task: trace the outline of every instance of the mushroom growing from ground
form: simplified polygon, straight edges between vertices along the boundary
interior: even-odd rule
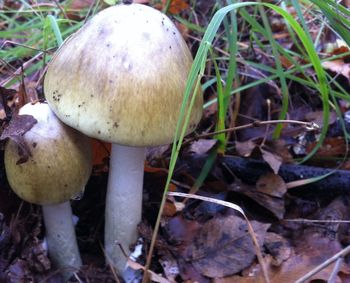
[[[22,199],[31,203],[42,205],[49,255],[53,263],[59,268],[65,268],[72,267],[78,269],[82,263],[77,244],[72,217],[72,212],[69,200],[83,191],[91,172],[92,162],[91,144],[88,138],[75,130],[63,124],[50,109],[48,103],[25,104],[19,111],[19,115],[31,115],[38,121],[23,137],[26,144],[30,148],[31,155],[25,163],[17,164],[20,158],[18,145],[10,139],[5,145],[5,166],[7,178],[12,189]],[[65,271],[63,273],[66,278],[73,273]]]
[[[192,56],[182,36],[170,19],[159,11],[147,6],[138,4],[120,4],[101,11],[65,42],[57,52],[50,63],[44,82],[44,89],[46,97],[53,110],[63,122],[89,136],[112,143],[109,179],[106,201],[105,250],[107,258],[122,273],[127,260],[116,243],[120,243],[125,249],[137,240],[137,224],[141,221],[142,203],[143,173],[145,154],[145,147],[167,144],[173,141],[187,79],[192,62]],[[201,118],[203,100],[200,92],[197,92],[195,101],[187,133],[192,132]]]

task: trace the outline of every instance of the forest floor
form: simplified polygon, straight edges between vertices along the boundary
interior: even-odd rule
[[[194,75],[200,76],[205,102],[202,120],[195,131],[183,139],[177,160],[171,145],[148,148],[144,174],[143,217],[138,230],[143,252],[132,267],[136,270],[145,266],[158,214],[162,214],[150,268],[152,280],[159,282],[205,282],[226,283],[269,282],[278,283],[301,282],[350,282],[350,197],[350,164],[348,160],[348,143],[350,127],[350,73],[349,26],[349,1],[280,1],[262,1],[266,5],[249,5],[235,9],[240,1],[187,0],[159,1],[136,1],[165,11],[181,32],[197,62],[204,62]],[[60,43],[97,12],[110,6],[116,1],[78,0],[63,1],[5,0],[0,2],[0,115],[1,122],[0,183],[0,282],[62,282],[61,271],[53,266],[48,255],[41,207],[23,201],[11,190],[6,177],[3,148],[9,135],[3,134],[20,107],[29,102],[44,98],[43,81],[48,63]],[[92,174],[81,198],[72,200],[73,212],[77,219],[76,234],[84,265],[69,282],[115,282],[119,280],[105,260],[103,247],[105,198],[108,179],[110,144],[93,140],[94,161]],[[232,8],[222,22],[219,15],[231,2]],[[210,45],[206,54],[199,56],[197,51]],[[160,206],[163,197],[168,197],[161,213]],[[174,171],[168,170],[175,161]]]

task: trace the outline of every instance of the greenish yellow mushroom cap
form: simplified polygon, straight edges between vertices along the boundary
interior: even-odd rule
[[[162,13],[145,5],[135,4],[125,5],[121,4],[104,10],[95,16],[84,26],[67,40],[57,52],[49,65],[44,84],[45,96],[53,110],[63,122],[89,136],[114,143],[131,146],[152,146],[171,143],[173,140],[188,75],[193,60],[190,52],[183,38],[173,23]],[[193,131],[202,116],[202,95],[198,91],[189,125],[188,133]]]
[[[38,121],[29,131],[24,134],[24,139],[30,150],[32,155],[27,162],[20,164],[15,164],[19,160],[18,147],[12,140],[8,141],[5,147],[5,164],[6,174],[10,185],[14,192],[21,198],[31,203],[42,205],[62,203],[79,194],[84,188],[87,182],[91,172],[92,160],[91,145],[88,138],[75,130],[63,124],[50,109],[47,103],[38,103],[34,104],[27,104],[20,109],[19,114],[24,114],[31,115]]]

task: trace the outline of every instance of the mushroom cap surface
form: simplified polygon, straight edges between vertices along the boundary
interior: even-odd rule
[[[21,115],[25,114],[32,115],[38,122],[28,131],[23,136],[26,143],[30,150],[31,154],[27,162],[20,164],[16,164],[19,159],[18,148],[17,144],[10,140],[6,143],[5,150],[5,166],[7,178],[12,189],[20,198],[29,202],[42,205],[62,203],[79,194],[84,188],[87,182],[91,172],[92,162],[92,155],[91,146],[89,138],[62,123],[51,110],[47,103],[40,103],[32,104],[30,103],[23,106],[18,113]]]
[[[50,62],[44,83],[45,96],[52,109],[63,122],[89,136],[109,142],[132,146],[152,146],[171,143],[173,140],[187,79],[193,60],[190,52],[182,36],[170,19],[156,9],[140,4],[121,4],[105,9],[96,15],[78,31],[66,40]],[[189,123],[188,133],[194,130],[201,117],[203,100],[201,92],[198,91]]]

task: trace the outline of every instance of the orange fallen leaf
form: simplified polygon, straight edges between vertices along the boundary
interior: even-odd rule
[[[189,8],[189,5],[186,0],[171,0],[171,1],[168,12],[171,14],[178,14],[183,11]],[[162,0],[162,3],[154,6],[158,9],[161,10],[166,6],[167,0]]]
[[[92,139],[92,143],[93,161],[93,165],[96,166],[104,165],[106,163],[106,159],[109,157],[111,149],[111,144],[109,143],[103,142],[99,140],[95,139]]]

